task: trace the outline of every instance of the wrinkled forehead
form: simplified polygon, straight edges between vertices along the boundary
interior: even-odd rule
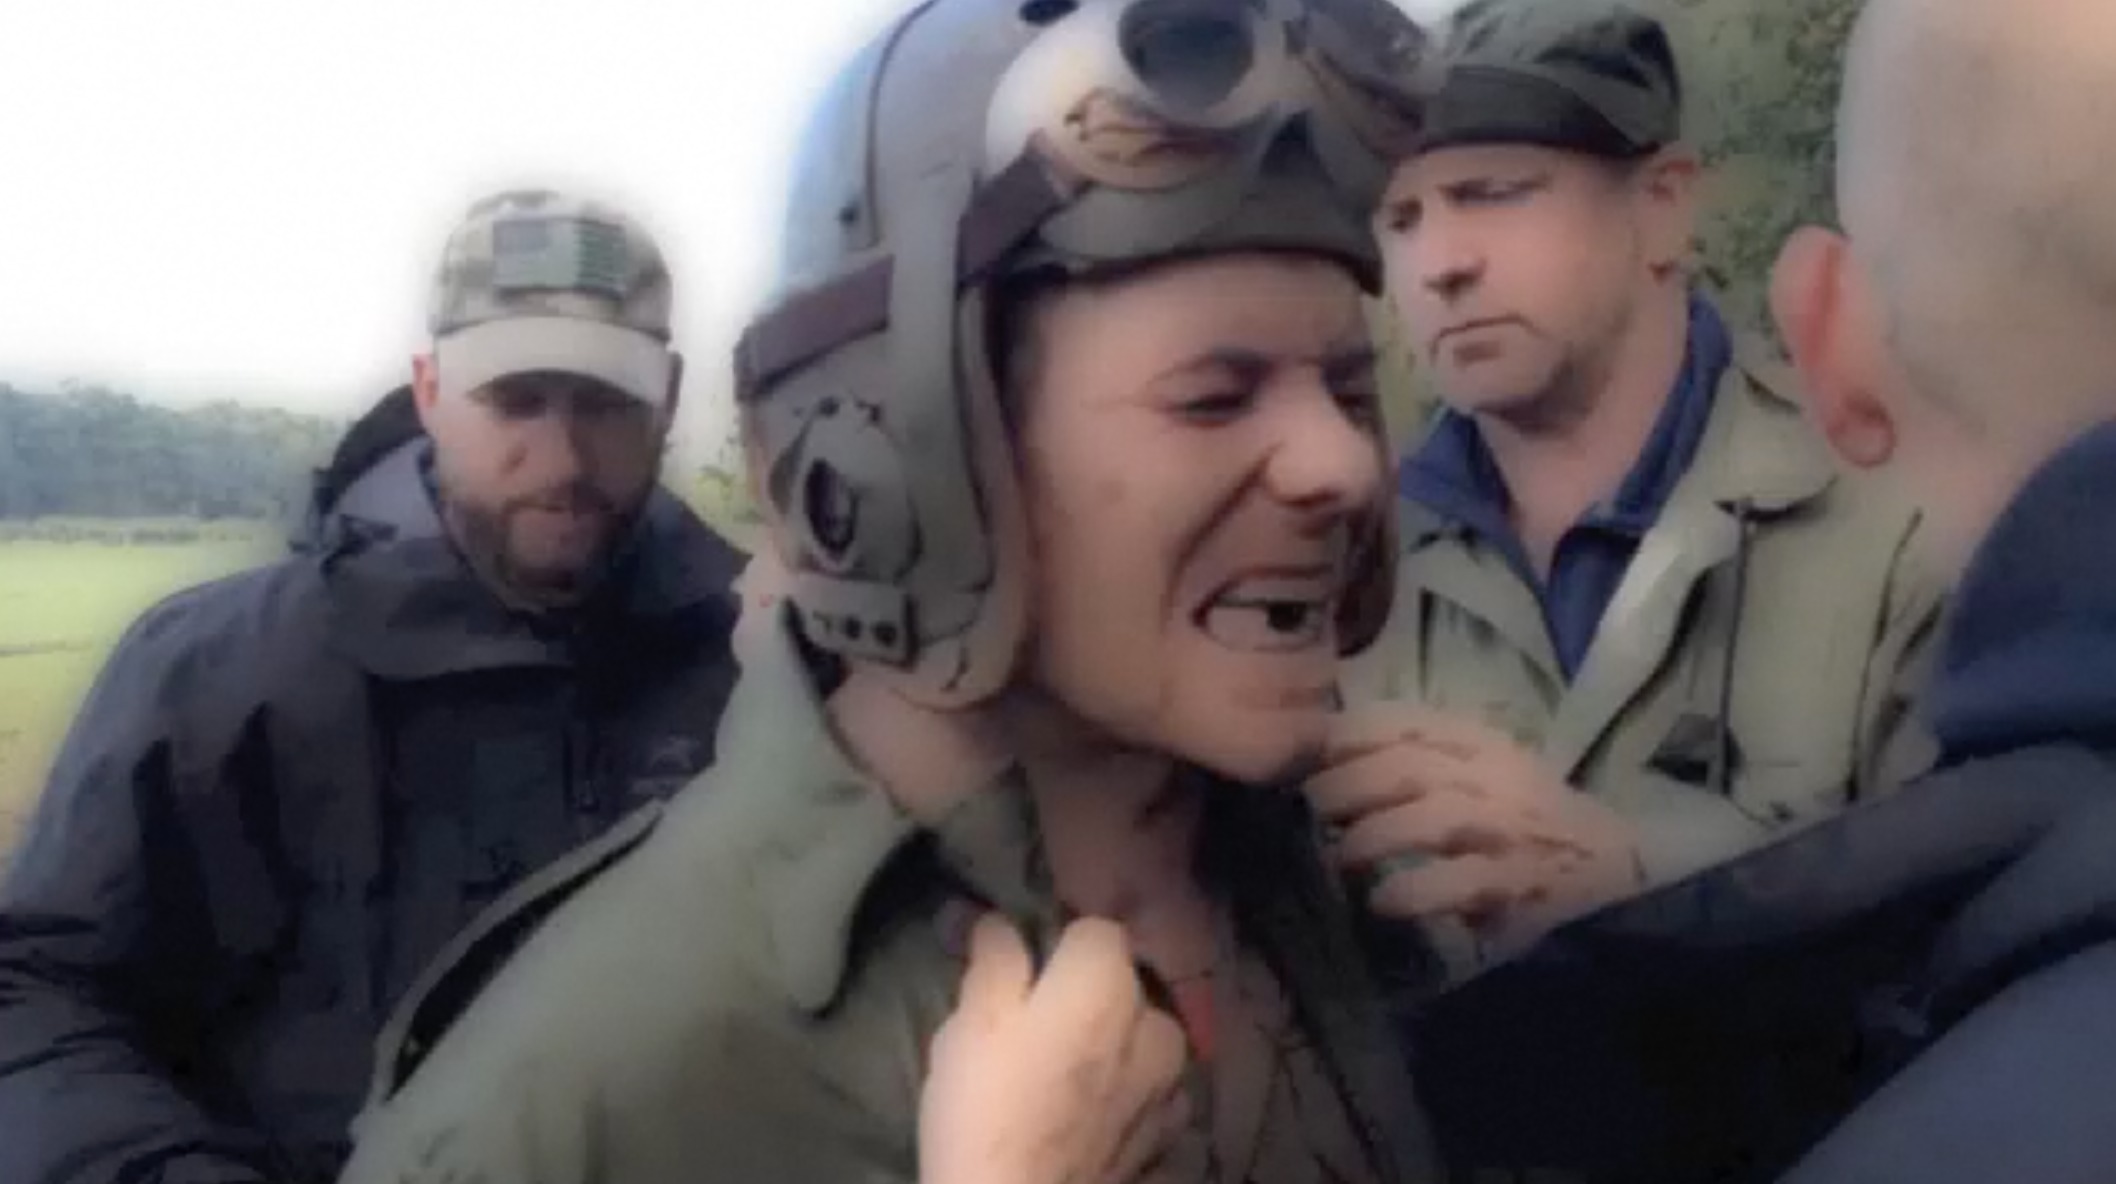
[[[1580,153],[1531,143],[1513,142],[1463,143],[1432,149],[1400,162],[1393,171],[1385,200],[1399,200],[1420,190],[1496,178],[1606,167],[1608,162]]]
[[[512,400],[531,400],[554,405],[602,405],[620,402],[644,407],[639,400],[606,381],[586,375],[561,370],[539,370],[506,375],[493,380],[474,393],[487,398],[506,398]]]
[[[1153,263],[1103,275],[1066,279],[1042,285],[1033,301],[1061,319],[1069,315],[1103,332],[1145,337],[1173,348],[1195,338],[1213,338],[1266,350],[1327,348],[1334,342],[1364,340],[1366,326],[1358,277],[1346,262],[1310,252],[1257,250],[1203,254]]]

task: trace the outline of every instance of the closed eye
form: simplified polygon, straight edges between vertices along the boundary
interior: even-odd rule
[[[1250,390],[1222,392],[1185,399],[1178,404],[1177,411],[1185,419],[1195,422],[1213,424],[1229,422],[1246,413],[1255,404],[1254,392]]]
[[[1451,205],[1474,208],[1509,204],[1523,199],[1547,187],[1548,178],[1540,175],[1526,178],[1503,178],[1481,177],[1445,186],[1444,192]]]
[[[1332,361],[1325,369],[1324,377],[1328,388],[1351,420],[1364,427],[1379,426],[1381,419],[1380,387],[1377,355],[1370,351],[1362,351]]]

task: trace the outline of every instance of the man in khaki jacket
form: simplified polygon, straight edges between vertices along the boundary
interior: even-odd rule
[[[1346,861],[1378,875],[1373,901],[1384,915],[1463,919],[1490,941],[1517,946],[1592,906],[1711,865],[1895,785],[1927,764],[1927,740],[1907,717],[1942,590],[1913,560],[1913,510],[1833,468],[1794,400],[1787,371],[1760,344],[1738,340],[1682,270],[1694,230],[1695,156],[1680,143],[1680,80],[1663,27],[1618,5],[1481,0],[1460,13],[1451,38],[1451,71],[1420,154],[1400,169],[1380,215],[1393,303],[1446,408],[1400,471],[1402,574],[1389,630],[1346,691],[1359,710],[1335,767],[1310,786],[1324,812],[1345,826]]]

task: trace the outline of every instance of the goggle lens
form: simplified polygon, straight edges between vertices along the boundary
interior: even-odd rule
[[[1157,100],[1181,111],[1204,112],[1225,101],[1244,81],[1255,66],[1256,48],[1252,22],[1224,0],[1140,0],[1125,10],[1118,27],[1119,48],[1135,76]]]

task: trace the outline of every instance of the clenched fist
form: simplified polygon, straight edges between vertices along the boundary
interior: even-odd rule
[[[1566,921],[1639,890],[1645,878],[1631,826],[1606,805],[1572,788],[1508,736],[1469,720],[1400,704],[1382,704],[1344,715],[1326,748],[1323,770],[1305,788],[1319,815],[1340,832],[1333,851],[1342,866],[1377,876],[1368,904],[1380,915],[1402,919],[1449,918],[1461,921],[1497,954],[1520,949]]]
[[[973,930],[968,967],[957,1007],[935,1036],[920,1109],[920,1184],[1128,1184],[1142,1176],[1188,1120],[1187,1098],[1179,1089],[1186,1058],[1185,1040],[1175,1020],[1147,1005],[1125,932],[1114,922],[1088,917],[1069,925],[1039,978],[1019,933],[1001,919],[986,915]]]

